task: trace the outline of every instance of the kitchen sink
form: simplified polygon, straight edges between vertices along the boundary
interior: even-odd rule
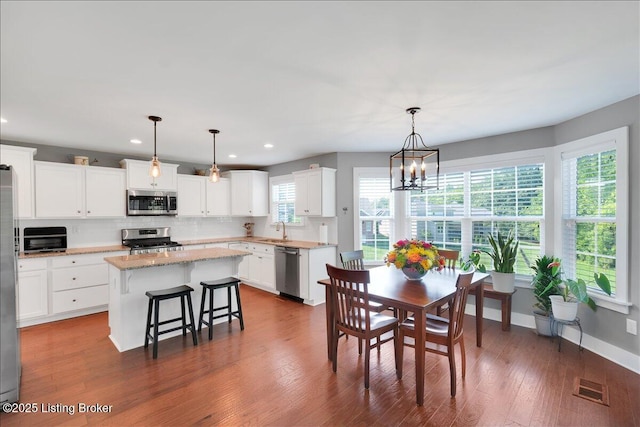
[[[291,240],[275,239],[258,239],[259,242],[272,243],[276,243],[280,244],[289,243],[290,241]]]

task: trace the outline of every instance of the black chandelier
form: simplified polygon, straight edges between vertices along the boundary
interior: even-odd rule
[[[419,107],[411,107],[405,111],[412,116],[412,133],[406,137],[404,144],[401,150],[390,156],[390,186],[392,191],[405,191],[409,190],[418,191],[422,191],[439,187],[439,149],[433,149],[426,146],[420,134],[415,132],[415,114],[421,110]],[[435,175],[435,181],[431,181],[429,186],[427,183],[428,177]]]

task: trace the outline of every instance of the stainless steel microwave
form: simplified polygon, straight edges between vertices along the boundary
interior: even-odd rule
[[[129,190],[127,192],[127,215],[132,216],[143,216],[166,215],[177,215],[177,193],[170,191]]]

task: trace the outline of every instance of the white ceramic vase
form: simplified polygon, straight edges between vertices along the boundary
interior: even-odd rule
[[[561,295],[553,295],[549,297],[551,301],[552,307],[552,311],[553,315],[556,320],[570,321],[574,321],[577,316],[578,305],[578,301],[571,301],[565,302]]]
[[[495,271],[491,273],[493,282],[493,289],[497,292],[510,293],[514,293],[515,283],[515,273],[501,273]]]

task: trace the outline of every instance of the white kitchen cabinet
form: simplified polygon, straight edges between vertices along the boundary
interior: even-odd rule
[[[35,162],[36,190],[35,204],[36,208],[36,217],[42,218],[121,217],[125,217],[125,183],[123,171],[117,169],[45,162]]]
[[[238,265],[238,278],[244,281],[249,280],[249,272],[250,256],[246,256],[241,259]],[[232,249],[245,251],[249,251],[249,243],[236,242],[238,243],[229,243],[227,248]]]
[[[303,171],[293,172],[295,184],[295,202],[294,207],[295,215],[300,216],[313,216],[332,217],[336,216],[336,170],[328,168],[316,168]]]
[[[15,171],[16,179],[14,186],[16,190],[18,210],[18,218],[33,218],[34,214],[34,171],[33,158],[36,152],[35,148],[0,145],[0,163],[4,164],[11,165]]]
[[[229,179],[222,178],[216,183],[210,182],[208,177],[178,174],[178,195],[179,193],[178,212],[178,216],[230,216],[230,184]]]
[[[165,163],[161,162],[161,175],[155,179],[149,175],[150,161],[133,160],[129,159],[123,159],[120,163],[121,167],[126,168],[127,186],[128,189],[161,190],[177,191],[177,173],[178,165]]]
[[[217,183],[212,183],[206,177],[206,212],[208,216],[227,216],[231,215],[231,184],[229,179],[221,177]]]
[[[105,254],[89,254],[83,255],[55,257],[51,258],[52,310],[53,314],[107,305],[109,300],[108,291],[108,268],[104,258]]]
[[[309,249],[300,249],[300,286],[301,296],[306,304],[314,306],[325,302],[325,287],[316,283],[320,280],[327,278],[326,264],[336,265],[336,247],[332,246],[326,246],[321,248]]]
[[[206,178],[201,176],[187,175],[177,175],[178,207],[178,216],[205,216],[206,200]]]
[[[228,246],[231,249],[241,250],[251,252],[251,255],[245,256],[239,264],[238,277],[246,284],[268,291],[275,292],[275,269],[274,246],[251,243],[229,243]]]
[[[85,167],[85,216],[90,217],[126,217],[126,180],[125,171],[120,169],[99,167]]]
[[[223,174],[225,178],[230,178],[231,192],[231,216],[268,216],[268,173],[263,171],[247,170],[245,171],[228,171]]]
[[[22,259],[18,260],[18,275],[17,298],[17,320],[20,321],[47,316],[48,314],[48,292],[47,269],[47,262],[46,258],[37,258],[35,259]]]

